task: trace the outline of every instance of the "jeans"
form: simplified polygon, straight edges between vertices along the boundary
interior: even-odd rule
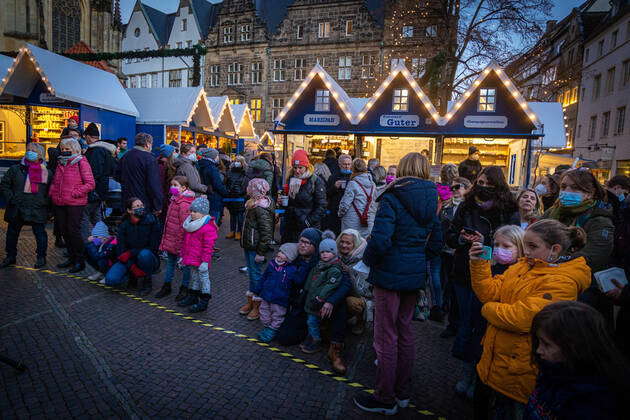
[[[442,263],[440,255],[436,255],[431,257],[427,259],[427,263],[429,278],[429,285],[431,293],[432,302],[432,306],[436,306],[442,309],[443,303],[442,291],[441,282],[441,263]]]
[[[175,271],[179,257],[176,255],[169,252],[166,264],[166,270],[164,278],[164,283],[171,283],[174,277]],[[190,266],[185,266],[181,268],[182,272],[182,279],[181,286],[188,287],[190,282]]]
[[[205,294],[211,295],[211,283],[209,277],[209,270],[203,271],[199,270],[199,267],[190,266],[191,285],[190,288],[191,290],[200,291]]]
[[[260,319],[262,323],[265,327],[269,327],[275,330],[279,329],[284,319],[287,310],[288,309],[280,305],[270,303],[262,299],[259,310],[260,312]]]
[[[321,320],[318,315],[307,314],[307,327],[309,335],[315,340],[320,341],[321,337],[320,326]]]
[[[486,326],[486,322],[481,313],[482,304],[476,296],[471,288],[458,284],[454,284],[455,293],[459,310],[459,323],[452,351],[453,356],[465,362],[472,363],[478,362],[481,356],[482,350],[481,341],[485,332]]]
[[[17,246],[18,240],[21,230],[24,225],[24,221],[18,220],[8,224],[6,236],[6,254],[8,258],[16,258],[17,254]],[[36,254],[38,258],[46,258],[48,239],[44,223],[36,223],[32,225],[32,230],[36,240]]]
[[[107,271],[105,278],[105,283],[108,285],[114,285],[122,283],[125,279],[129,269],[132,265],[136,264],[140,270],[141,270],[149,276],[153,274],[159,267],[159,261],[153,252],[147,249],[142,249],[135,258],[130,258],[127,263],[117,262]]]
[[[234,211],[230,210],[230,231],[233,232],[241,232],[243,228],[244,218],[244,212],[242,211]]]
[[[54,206],[54,216],[57,220],[59,224],[59,228],[67,247],[70,259],[76,263],[82,263],[85,258],[85,253],[84,242],[81,236],[81,223],[85,206]]]
[[[91,235],[91,231],[93,227],[97,222],[102,221],[102,201],[93,201],[95,202],[90,202],[85,206],[81,222],[81,234],[84,241],[87,241],[87,237]]]
[[[255,261],[256,251],[244,250],[244,252],[249,280],[249,291],[255,290],[259,290],[259,285],[263,270],[263,263],[256,263]]]
[[[374,319],[374,348],[376,352],[378,362],[377,369],[375,398],[382,403],[393,403],[396,397],[400,399],[410,398],[410,383],[415,354],[414,338],[411,326],[414,310],[417,299],[417,292],[401,292],[388,290],[374,286],[374,295],[375,312]]]

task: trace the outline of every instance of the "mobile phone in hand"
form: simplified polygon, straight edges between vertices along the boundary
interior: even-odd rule
[[[488,246],[483,246],[483,251],[479,256],[480,259],[487,260],[492,260],[492,253],[493,255],[492,247]]]

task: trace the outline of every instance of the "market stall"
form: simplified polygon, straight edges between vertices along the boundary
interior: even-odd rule
[[[127,92],[135,104],[139,112],[136,128],[137,132],[145,132],[152,135],[154,147],[175,140],[179,142],[191,142],[205,144],[211,142],[216,125],[211,115],[209,106],[205,92],[202,87],[181,87],[177,88],[128,88]]]
[[[248,149],[248,143],[251,150],[252,147],[257,147],[258,141],[249,107],[247,104],[231,104],[232,114],[234,119],[237,137],[237,142],[236,153],[241,153]]]
[[[214,141],[206,145],[216,148],[221,151],[228,154],[236,153],[237,147],[237,137],[236,139],[237,129],[233,113],[227,96],[208,97],[209,105],[212,117],[215,122],[215,127],[216,135]]]
[[[25,151],[26,143],[30,141],[40,142],[47,148],[56,145],[69,116],[79,116],[81,128],[94,121],[100,128],[101,138],[108,139],[126,137],[132,140],[135,134],[135,127],[138,111],[116,76],[110,73],[26,43],[12,63],[0,84],[0,119],[3,123],[4,133],[0,139],[0,160],[6,159],[10,161],[21,157]]]

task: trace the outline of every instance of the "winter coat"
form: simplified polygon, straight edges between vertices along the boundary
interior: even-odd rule
[[[435,183],[417,178],[403,177],[390,184],[383,194],[377,199],[379,206],[369,241],[362,260],[370,269],[368,280],[371,284],[385,289],[397,291],[415,291],[424,287],[426,274],[426,262],[425,249],[438,223],[437,210],[438,199]]]
[[[258,206],[246,210],[244,220],[243,229],[241,237],[241,245],[245,250],[254,251],[259,255],[263,255],[272,250],[271,241],[272,243],[275,224],[275,217],[273,205],[269,199],[270,204],[267,208]]]
[[[560,363],[549,363],[543,361],[540,366],[540,372],[537,379],[535,388],[528,401],[524,414],[523,420],[560,420],[623,419],[623,405],[618,396],[618,391],[603,378],[592,375],[583,375],[571,371]]]
[[[170,168],[167,164],[168,158],[163,157],[159,157],[157,160],[159,174],[160,184],[162,188],[163,198],[164,198],[162,210],[165,216],[166,212],[167,213],[170,202],[168,198],[170,193],[170,183],[172,179],[176,174],[176,168]]]
[[[479,160],[467,159],[459,163],[458,170],[459,176],[466,178],[474,184],[475,181],[482,169],[482,166]]]
[[[75,163],[69,162],[65,165],[58,164],[49,191],[53,204],[57,206],[85,206],[88,201],[88,193],[95,189],[95,183],[90,165],[84,157],[80,156]]]
[[[324,302],[338,289],[341,284],[342,276],[342,270],[340,262],[337,260],[330,262],[319,261],[317,265],[311,270],[307,278],[304,288],[306,292],[305,311],[309,314],[318,314]],[[316,300],[317,297],[321,298],[322,303],[317,303]]]
[[[286,308],[289,304],[289,298],[291,290],[294,284],[297,267],[292,264],[286,264],[281,266],[276,263],[275,259],[271,260],[261,277],[256,290],[252,290],[253,293],[269,303],[279,305]]]
[[[194,193],[187,191],[171,199],[165,219],[162,238],[159,249],[176,255],[180,254],[181,247],[183,240],[184,233],[183,224],[185,220],[190,214],[189,209],[190,205],[195,198]]]
[[[283,242],[296,242],[300,233],[306,228],[311,227],[320,229],[326,210],[326,190],[325,185],[322,179],[316,175],[310,175],[312,176],[305,180],[294,198],[289,197],[289,202],[284,217]],[[288,184],[285,189],[288,193]]]
[[[552,264],[537,260],[530,263],[527,259],[522,258],[506,270],[503,275],[492,276],[490,262],[483,260],[471,260],[470,267],[473,290],[483,305],[482,316],[489,322],[483,341],[483,354],[477,367],[477,371],[482,382],[499,392],[524,404],[535,387],[535,371],[531,363],[531,354],[530,331],[533,317],[548,304],[561,300],[576,300],[579,294],[590,285],[591,271],[587,265],[585,259],[580,257],[556,264]]]
[[[58,158],[60,154],[60,153],[59,143],[56,147],[49,147],[47,150],[48,160],[47,165],[49,170],[54,174],[55,173],[58,162]]]
[[[0,184],[0,192],[4,198],[6,205],[4,219],[7,223],[20,222],[28,224],[37,223],[46,223],[50,210],[50,201],[48,196],[49,184],[53,178],[52,171],[48,170],[48,184],[38,184],[38,192],[34,194],[24,192],[25,183],[28,175],[28,170],[26,166],[21,163],[16,165],[11,166],[4,175]]]
[[[132,223],[130,217],[126,216],[118,227],[117,234],[117,254],[120,255],[127,251],[131,251],[134,258],[141,250],[146,249],[151,251],[157,255],[161,237],[161,226],[157,218],[152,213],[146,213],[137,223]]]
[[[370,233],[374,223],[374,219],[378,205],[377,202],[377,194],[376,187],[371,177],[368,173],[364,173],[355,177],[348,183],[339,205],[338,216],[342,218],[341,225],[341,231],[351,228],[357,230],[365,239]],[[360,221],[360,214],[362,214],[368,205],[369,200],[368,217],[367,226],[362,225]]]
[[[482,234],[484,238],[484,245],[492,247],[494,234],[497,229],[505,225],[513,225],[520,226],[520,217],[517,207],[509,208],[502,211],[495,209],[484,210],[478,207],[474,202],[464,201],[458,207],[454,217],[451,222],[448,230],[445,234],[446,245],[455,250],[452,275],[454,283],[466,287],[470,287],[470,280],[469,259],[468,254],[471,244],[460,241],[460,233],[463,227],[471,228]]]
[[[249,180],[256,178],[260,178],[266,180],[270,187],[270,193],[272,196],[275,192],[273,191],[274,185],[274,169],[272,164],[266,160],[261,158],[250,161],[247,175]]]
[[[246,200],[247,192],[248,179],[243,168],[237,168],[231,167],[226,176],[225,185],[228,193],[224,200],[225,205],[231,212],[241,212],[245,211],[244,204]]]
[[[445,238],[445,243],[443,252],[453,256],[455,250],[446,244],[446,235],[450,228],[452,221],[455,217],[456,211],[461,203],[455,204],[452,198],[444,202],[440,210],[439,216]]]
[[[626,358],[630,360],[630,288],[627,284],[623,289],[620,297],[617,303],[620,307],[615,324],[615,339],[620,350],[625,354]],[[629,274],[626,270],[626,277]]]
[[[336,234],[341,233],[341,219],[338,215],[339,205],[343,196],[344,196],[345,188],[339,188],[335,185],[337,181],[346,181],[346,187],[349,180],[350,180],[351,174],[343,174],[339,171],[332,174],[327,183],[327,189],[326,193],[327,197],[327,214],[325,220],[324,227],[331,230]]]
[[[162,210],[165,197],[163,191],[157,162],[154,156],[149,152],[138,147],[134,147],[125,154],[120,161],[117,174],[117,181],[121,183],[122,187],[122,197],[123,203],[133,197],[139,198],[143,203],[147,211],[150,212]]]
[[[176,169],[176,175],[184,176],[187,178],[189,185],[189,189],[196,193],[197,195],[202,194],[206,194],[207,190],[207,184],[201,181],[200,173],[194,165],[192,161],[187,158],[183,156],[179,156],[174,162]]]
[[[197,267],[204,262],[211,264],[214,247],[218,234],[218,228],[213,217],[207,216],[207,220],[200,228],[193,232],[184,231],[184,236],[181,250],[182,262],[185,265]]]
[[[201,159],[198,163],[199,173],[201,181],[207,188],[207,195],[210,205],[210,212],[220,212],[223,208],[223,198],[229,195],[223,181],[222,175],[219,170],[216,163],[207,159]]]
[[[352,288],[351,295],[359,297],[372,298],[373,294],[371,285],[367,282],[368,274],[356,271],[353,268],[358,262],[362,260],[368,242],[362,237],[360,245],[353,250],[349,256],[340,256],[340,260],[344,273],[348,274],[352,283]]]
[[[112,144],[102,141],[98,141],[89,145],[85,155],[90,165],[95,182],[96,188],[89,194],[89,202],[100,201],[104,201],[108,195],[109,179],[114,173],[117,164],[114,156],[116,152],[116,146]]]
[[[330,157],[325,159],[324,160],[323,162],[329,169],[332,177],[339,173],[340,167],[339,169],[339,164],[338,159]]]

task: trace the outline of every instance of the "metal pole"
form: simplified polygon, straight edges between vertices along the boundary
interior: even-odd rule
[[[286,176],[286,171],[287,151],[288,146],[287,135],[285,134],[281,134],[282,136],[283,147],[282,154],[282,166],[281,170],[282,178],[282,182],[283,184]]]
[[[526,165],[527,165],[525,182],[524,187],[528,187],[530,182],[531,176],[531,166],[532,156],[531,145],[532,139],[528,138],[526,144]]]

